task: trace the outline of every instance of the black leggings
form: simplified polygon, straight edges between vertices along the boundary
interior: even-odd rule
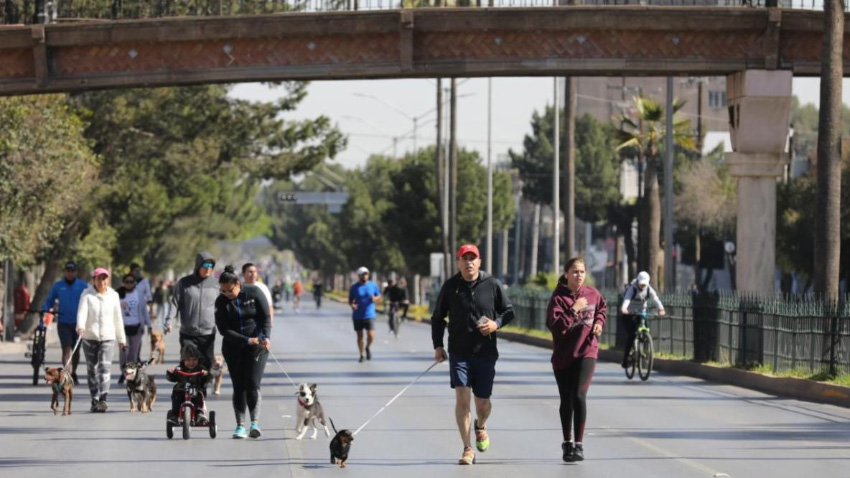
[[[260,386],[268,356],[268,352],[260,345],[246,346],[236,346],[225,343],[222,346],[222,353],[227,364],[233,387],[233,394],[232,403],[237,423],[240,424],[244,423],[246,406],[249,412],[251,421],[257,421],[259,418],[261,401]]]
[[[587,413],[586,400],[587,393],[595,370],[596,360],[590,357],[578,360],[566,369],[554,371],[560,395],[560,416],[564,441],[569,443],[574,420],[575,436],[575,443],[582,443]]]
[[[640,321],[640,316],[634,315],[624,315],[623,318],[624,327],[627,335],[627,339],[624,351],[622,362],[625,364],[633,347]]]

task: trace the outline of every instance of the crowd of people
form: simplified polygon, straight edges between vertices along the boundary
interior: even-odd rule
[[[76,383],[80,341],[87,362],[87,382],[92,401],[91,412],[105,413],[110,386],[110,372],[115,348],[120,349],[120,363],[139,361],[143,333],[161,319],[166,334],[179,323],[180,365],[168,369],[166,378],[177,383],[173,391],[171,420],[175,418],[187,377],[192,376],[204,396],[214,358],[217,332],[222,336],[221,352],[228,368],[233,390],[232,404],[236,423],[233,438],[260,438],[261,383],[270,350],[275,304],[291,292],[294,308],[305,288],[298,279],[288,287],[280,280],[270,289],[260,281],[256,265],[248,262],[241,267],[241,277],[232,266],[225,267],[218,277],[214,274],[217,264],[211,253],[198,253],[193,271],[171,285],[161,281],[153,291],[138,265],[133,263],[116,291],[110,287],[110,270],[95,268],[89,284],[77,277],[76,263],[66,262],[62,279],[53,286],[42,308],[55,311],[64,363],[72,363],[71,373]],[[487,425],[493,408],[491,400],[498,357],[497,331],[514,320],[514,310],[502,282],[481,270],[481,256],[476,246],[468,243],[457,250],[457,273],[442,284],[430,319],[435,362],[449,361],[449,384],[455,394],[455,417],[463,448],[459,465],[476,464],[476,452],[485,453],[491,445]],[[607,323],[607,304],[599,291],[585,283],[586,269],[582,258],[572,258],[567,263],[547,306],[547,326],[553,337],[552,368],[560,399],[559,411],[563,437],[562,460],[573,463],[584,459],[583,439],[587,417],[587,394],[595,371],[599,348],[598,339]],[[405,317],[409,303],[404,282],[387,281],[383,290],[371,279],[367,266],[356,269],[358,280],[350,288],[348,298],[361,363],[372,359],[378,303],[391,302]],[[642,271],[627,289],[621,309],[629,325],[654,301],[663,316],[665,310],[649,283],[649,275]],[[319,308],[324,287],[318,279],[311,288]],[[198,422],[205,423],[203,403],[199,403]],[[448,330],[448,347],[443,341]]]

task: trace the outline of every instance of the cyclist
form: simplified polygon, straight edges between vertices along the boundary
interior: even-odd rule
[[[324,291],[324,287],[322,282],[320,279],[316,278],[314,282],[312,290],[313,292],[314,299],[316,303],[316,307],[318,310],[321,306],[322,295]]]
[[[392,314],[393,305],[396,312],[402,314],[401,318],[406,318],[407,308],[409,307],[409,303],[406,290],[396,283],[394,279],[389,279],[386,287],[384,291],[384,297],[386,297],[388,302],[387,312],[390,331],[394,333],[394,326]]]
[[[621,366],[627,368],[627,363],[637,332],[640,323],[641,315],[646,313],[648,303],[650,300],[654,301],[658,309],[658,314],[663,317],[666,313],[664,307],[659,298],[655,290],[649,285],[650,280],[650,276],[646,271],[641,271],[636,278],[626,289],[623,303],[621,307],[624,323],[628,336]]]
[[[53,307],[58,299],[58,322],[57,329],[62,349],[62,363],[67,364],[78,338],[77,329],[77,315],[80,299],[84,291],[88,288],[88,284],[77,277],[77,266],[73,261],[69,261],[64,266],[63,279],[55,283],[42,306],[42,312],[46,312]],[[79,347],[74,353],[71,367],[72,375],[75,385],[79,385],[77,371],[80,355]]]

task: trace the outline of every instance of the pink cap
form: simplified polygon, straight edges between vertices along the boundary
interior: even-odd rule
[[[106,275],[108,278],[110,275],[109,271],[105,268],[100,267],[98,268],[97,268],[93,271],[92,276],[94,278],[102,275]]]

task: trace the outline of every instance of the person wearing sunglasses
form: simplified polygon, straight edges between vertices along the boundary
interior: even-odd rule
[[[150,328],[152,324],[144,293],[137,285],[136,276],[132,273],[127,273],[122,280],[122,286],[117,289],[120,301],[125,333],[127,340],[127,348],[120,350],[120,358],[121,370],[129,362],[141,362],[140,353],[142,342],[146,327]],[[119,376],[118,384],[124,383],[124,373]]]
[[[192,274],[183,277],[176,283],[171,300],[171,306],[162,329],[168,334],[171,330],[171,323],[179,314],[180,320],[180,335],[179,340],[181,349],[189,342],[194,343],[202,353],[202,365],[209,370],[214,360],[215,330],[215,301],[219,294],[218,283],[214,276],[215,260],[209,252],[199,252],[196,257],[194,270]]]
[[[260,386],[271,345],[269,338],[272,329],[270,308],[265,294],[258,288],[253,285],[242,285],[232,266],[227,266],[218,281],[220,294],[215,303],[215,311],[216,325],[223,338],[222,345],[222,354],[226,362],[233,387],[233,397],[232,402],[237,426],[232,436],[236,439],[250,437],[256,439],[262,435],[258,424],[261,400]],[[246,408],[249,414],[250,422],[249,430],[245,426]]]

